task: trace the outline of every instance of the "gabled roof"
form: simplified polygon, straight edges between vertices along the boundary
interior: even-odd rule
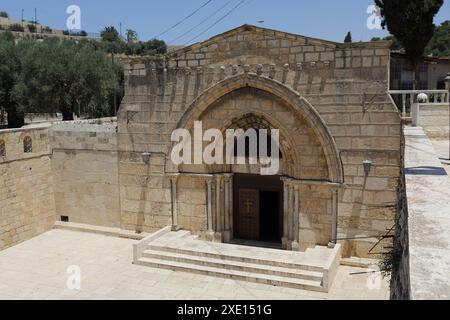
[[[317,45],[334,48],[362,47],[368,47],[366,46],[381,48],[389,47],[389,41],[365,42],[342,43],[310,37],[261,27],[247,24],[241,26],[230,30],[218,35],[214,36],[207,40],[193,44],[189,46],[178,49],[168,53],[167,56],[176,56],[180,54],[196,50],[200,48],[205,47],[218,42],[221,40],[246,32],[253,32],[261,34],[266,34],[270,37],[277,39],[292,40],[294,41],[299,40],[306,40],[308,45]]]

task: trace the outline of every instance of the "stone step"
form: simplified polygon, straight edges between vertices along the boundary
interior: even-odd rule
[[[141,257],[135,264],[151,267],[199,274],[237,280],[272,285],[276,286],[293,288],[307,290],[324,292],[325,290],[321,285],[321,281],[306,280],[302,279],[297,279],[265,274],[261,274],[243,271],[231,270],[220,268],[173,261],[170,261],[153,258]]]
[[[195,248],[186,248],[186,246],[167,245],[159,245],[151,242],[147,247],[147,250],[166,252],[192,256],[211,258],[215,259],[261,265],[264,266],[269,266],[294,269],[297,270],[301,270],[314,271],[322,273],[323,269],[322,267],[306,263],[289,261],[275,257],[275,255],[271,255],[271,250],[278,251],[280,250],[266,249],[265,252],[267,258],[257,257],[251,255],[239,254],[237,252],[231,253],[226,246],[232,246],[228,244],[214,244],[210,246]]]
[[[180,231],[174,232],[170,232],[166,234],[163,236],[166,242],[167,240],[170,244],[170,242],[177,241],[177,240],[190,238],[192,237],[190,232],[189,231],[181,230]]]
[[[274,266],[242,262],[231,260],[214,258],[170,252],[158,250],[147,250],[143,252],[143,257],[168,261],[172,261],[197,265],[200,266],[205,266],[230,270],[243,271],[252,273],[277,276],[291,278],[317,281],[321,282],[323,278],[323,274],[322,272],[297,269]]]

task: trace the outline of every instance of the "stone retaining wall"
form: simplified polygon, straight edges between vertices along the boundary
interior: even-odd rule
[[[113,121],[78,121],[66,123],[57,123],[50,128],[50,138],[53,155],[52,160],[52,167],[54,178],[55,200],[57,220],[62,216],[68,217],[70,222],[110,227],[120,227],[120,205],[118,171],[117,164],[118,160],[117,151],[116,125]]]
[[[412,122],[413,126],[420,127],[426,132],[429,138],[444,139],[448,139],[449,133],[450,120],[449,115],[449,103],[433,104],[421,104],[415,103],[412,108]]]
[[[251,87],[254,77],[267,84],[264,90],[275,97],[280,94],[281,87],[287,92],[295,92],[315,109],[331,134],[341,161],[344,177],[344,187],[339,191],[338,238],[348,239],[342,242],[344,256],[372,256],[369,250],[380,236],[394,225],[397,200],[397,185],[400,174],[400,144],[401,126],[398,111],[388,95],[390,50],[388,43],[380,42],[343,44],[250,26],[242,26],[201,43],[173,52],[163,59],[134,60],[125,65],[126,92],[118,117],[119,170],[122,194],[122,218],[129,229],[134,229],[138,220],[146,231],[154,231],[171,221],[171,203],[167,194],[170,190],[170,182],[165,173],[177,172],[177,168],[170,167],[170,134],[190,114],[199,119],[202,111],[192,111],[197,105],[216,102],[224,107],[220,114],[221,118],[256,108],[251,103],[238,105],[230,96],[230,87],[236,86],[233,79],[240,79]],[[156,201],[146,200],[146,206],[138,206],[135,198],[129,198],[130,190],[163,193]],[[137,177],[145,170],[139,155],[149,150],[152,154],[147,187]],[[290,129],[292,117],[286,114],[268,113],[275,119],[279,118],[283,126]],[[331,240],[328,220],[324,224],[319,221],[320,229],[325,234],[320,241]],[[180,216],[191,216],[191,206],[185,206],[182,200],[178,202]],[[369,176],[364,175],[363,160],[371,160],[373,165]],[[192,220],[196,229],[205,223],[196,217]],[[307,175],[299,173],[294,178],[307,179]],[[204,186],[195,186],[201,190],[206,190]],[[389,243],[381,243],[380,248]],[[182,194],[189,192],[177,190]],[[206,212],[202,206],[199,211]]]
[[[14,245],[47,231],[53,227],[55,220],[55,208],[50,149],[48,127],[34,129],[0,130],[0,144],[4,143],[6,155],[0,158],[0,250]],[[32,151],[25,154],[23,141],[26,137],[31,138],[32,144]]]

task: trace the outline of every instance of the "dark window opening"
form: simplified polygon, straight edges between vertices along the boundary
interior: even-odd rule
[[[23,143],[24,149],[24,153],[31,153],[33,152],[32,145],[32,141],[31,137],[28,136],[24,138]]]
[[[0,140],[0,157],[5,157],[6,155],[6,149],[5,142],[2,140]]]

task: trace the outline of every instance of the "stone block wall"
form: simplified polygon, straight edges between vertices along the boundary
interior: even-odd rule
[[[0,130],[0,144],[4,143],[6,156],[0,156],[0,250],[14,245],[47,231],[53,227],[55,219],[55,212],[54,193],[51,166],[51,159],[48,128],[8,130]],[[23,141],[25,137],[31,138],[32,148],[31,152],[25,154]]]
[[[110,227],[120,227],[120,205],[118,171],[117,162],[118,164],[116,133],[116,124],[110,122],[99,124],[93,122],[79,121],[75,122],[54,124],[50,130],[50,141],[53,155],[51,164],[52,168],[55,194],[56,216],[58,220],[63,216],[68,217],[70,222],[80,223]]]
[[[243,26],[198,44],[170,53],[166,58],[135,61],[125,64],[126,92],[118,119],[118,146],[120,155],[119,172],[121,181],[127,180],[127,187],[140,187],[137,176],[125,171],[142,152],[150,151],[154,157],[149,169],[149,180],[166,180],[166,174],[178,171],[170,165],[169,153],[171,146],[170,135],[188,113],[193,105],[213,88],[240,75],[250,74],[282,85],[305,99],[318,113],[330,132],[337,147],[344,174],[343,185],[339,192],[338,221],[338,238],[351,239],[343,241],[343,252],[345,256],[372,256],[368,249],[393,226],[397,203],[397,185],[400,174],[400,145],[401,125],[398,111],[388,94],[390,53],[389,44],[384,42],[342,44],[250,26]],[[152,220],[151,202],[142,210],[125,210],[130,222],[136,219],[138,213]],[[367,176],[364,171],[363,160],[371,160],[373,165]],[[163,222],[170,221],[169,202],[165,203],[164,210],[159,211],[167,217]],[[169,192],[169,182],[160,183]],[[227,92],[227,84],[223,84],[223,92]],[[164,227],[153,225],[147,224],[149,228]],[[184,210],[182,206],[179,214],[183,216]],[[222,98],[219,92],[215,100]]]
[[[400,157],[401,125],[398,111],[387,93],[389,85],[389,44],[382,42],[341,44],[250,26],[243,26],[199,44],[171,53],[162,58],[146,59],[125,64],[126,94],[119,112],[117,130],[114,123],[76,122],[53,125],[46,134],[33,139],[38,147],[41,140],[47,155],[34,159],[17,152],[20,161],[34,161],[33,165],[50,175],[36,175],[45,187],[39,193],[54,194],[53,201],[31,204],[29,213],[33,214],[32,206],[46,206],[45,221],[66,216],[74,222],[151,232],[171,224],[173,210],[172,193],[175,189],[179,226],[199,234],[205,231],[207,204],[205,178],[180,176],[174,190],[172,176],[177,173],[214,174],[231,172],[229,167],[176,168],[170,160],[172,131],[193,119],[203,120],[207,127],[225,128],[231,126],[234,120],[247,113],[257,114],[286,131],[281,140],[285,147],[281,173],[299,182],[299,208],[291,208],[298,216],[302,248],[332,241],[334,189],[338,186],[337,207],[338,213],[337,238],[342,240],[344,256],[374,257],[368,249],[394,225],[397,206],[397,188],[401,164]],[[25,179],[19,173],[24,167],[13,168],[16,161],[8,160],[16,151],[10,151],[0,165],[7,178],[0,181],[8,191],[0,194],[2,201],[23,196],[34,188],[24,188],[18,196],[7,181]],[[11,231],[0,224],[0,230],[8,230],[9,242],[19,241]],[[150,164],[144,164],[142,152],[151,152]],[[365,173],[363,160],[373,161],[370,171]],[[11,200],[7,205],[20,211],[17,204]],[[15,143],[13,148],[20,148],[20,143]],[[376,252],[386,244],[381,243]]]
[[[408,201],[406,193],[405,168],[404,169],[405,158],[402,156],[402,168],[401,177],[399,178],[398,193],[398,203],[396,216],[395,220],[396,226],[394,235],[393,248],[388,257],[392,262],[392,270],[390,283],[391,295],[391,300],[409,300],[411,287],[410,280],[409,242],[409,227],[408,222],[409,218],[408,205]],[[402,132],[402,155],[404,155],[405,145],[405,139]]]
[[[421,104],[415,103],[412,107],[412,125],[423,128],[429,138],[444,139],[448,139],[450,125],[449,110],[449,105],[445,103],[435,104],[437,103]]]

